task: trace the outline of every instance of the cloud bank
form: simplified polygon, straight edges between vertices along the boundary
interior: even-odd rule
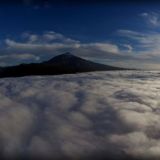
[[[126,71],[115,72],[102,72],[88,73],[73,75],[42,77],[41,76],[18,78],[4,79],[0,79],[0,151],[4,158],[12,158],[18,156],[48,158],[54,157],[58,158],[73,159],[80,158],[84,159],[95,158],[103,158],[103,156],[108,156],[120,159],[130,157],[144,159],[160,159],[160,142],[159,137],[160,127],[160,119],[159,115],[160,111],[159,90],[160,81],[158,72]]]

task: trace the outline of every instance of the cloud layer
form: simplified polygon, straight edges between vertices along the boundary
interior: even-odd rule
[[[96,156],[100,158],[107,156],[122,158],[130,157],[143,159],[144,158],[160,159],[160,142],[159,137],[160,127],[160,119],[159,115],[160,109],[159,92],[160,86],[159,72],[125,71],[120,72],[102,72],[88,73],[73,75],[42,77],[40,76],[19,78],[3,79],[0,80],[0,150],[2,155],[6,158],[11,158],[18,156],[39,157],[43,158],[56,157],[73,159],[78,158],[92,158]]]

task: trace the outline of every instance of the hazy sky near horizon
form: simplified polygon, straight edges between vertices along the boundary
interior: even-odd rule
[[[104,3],[100,2],[92,3],[63,3],[56,4],[45,1],[40,1],[44,3],[33,3],[33,0],[26,0],[21,4],[14,4],[8,3],[4,4],[0,4],[0,65],[12,65],[20,63],[39,62],[51,58],[56,55],[69,51],[76,55],[102,63],[135,68],[139,68],[160,69],[160,10],[160,3],[151,3],[153,4],[145,3]]]

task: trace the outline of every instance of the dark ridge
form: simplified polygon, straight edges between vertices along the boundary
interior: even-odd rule
[[[125,68],[115,67],[111,66],[97,63],[87,60],[84,59],[74,55],[68,52],[65,53],[57,56],[56,56],[50,60],[39,63],[22,64],[14,66],[6,67],[0,67],[0,78],[5,77],[17,77],[35,75],[50,75],[69,74],[85,72],[98,71],[118,70],[130,70]]]

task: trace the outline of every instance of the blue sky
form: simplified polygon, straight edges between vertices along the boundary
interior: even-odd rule
[[[39,62],[53,57],[64,52],[69,51],[76,55],[102,63],[119,66],[155,69],[160,69],[160,14],[159,5],[155,4],[129,4],[111,3],[77,4],[69,5],[61,3],[62,4],[48,4],[42,5],[13,5],[9,4],[5,5],[0,5],[0,65],[12,65],[20,63]]]

